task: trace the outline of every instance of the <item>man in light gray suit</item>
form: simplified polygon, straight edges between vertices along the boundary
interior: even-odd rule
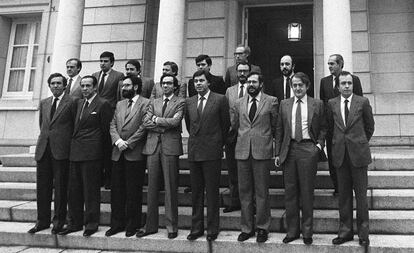
[[[82,92],[80,86],[81,77],[79,74],[82,68],[82,63],[79,59],[75,58],[72,58],[66,61],[66,70],[68,77],[68,82],[67,86],[65,90],[65,93],[77,99],[79,99],[83,98]]]
[[[171,74],[164,74],[160,80],[164,93],[163,97],[155,99],[151,102],[144,120],[144,125],[148,132],[147,140],[142,154],[148,155],[148,191],[147,200],[148,204],[145,230],[141,231],[136,236],[143,237],[157,232],[159,223],[158,204],[159,185],[162,183],[159,179],[161,172],[164,176],[165,202],[165,221],[169,239],[177,238],[178,224],[178,197],[177,197],[179,161],[178,157],[183,154],[181,134],[181,124],[184,113],[185,99],[174,95],[174,91],[180,88],[177,78]]]
[[[258,72],[251,72],[247,78],[247,95],[237,101],[232,110],[232,127],[238,131],[237,141],[235,151],[235,158],[237,159],[238,171],[239,190],[241,205],[241,229],[242,233],[238,236],[238,241],[244,241],[255,235],[253,200],[255,197],[256,205],[256,218],[257,236],[256,241],[260,243],[265,242],[268,238],[268,232],[270,225],[270,216],[269,195],[268,191],[270,174],[271,162],[273,155],[273,147],[278,109],[278,103],[277,98],[267,95],[262,92],[263,84],[263,77]]]
[[[126,229],[126,236],[129,237],[135,235],[136,231],[141,225],[142,188],[145,174],[145,157],[141,154],[145,142],[146,132],[143,126],[143,119],[149,103],[149,100],[141,96],[142,83],[141,79],[135,76],[126,76],[123,82],[122,94],[126,99],[118,102],[113,118],[110,124],[110,133],[113,146],[112,152],[113,170],[111,181],[111,228],[106,232],[106,236],[110,236]]]

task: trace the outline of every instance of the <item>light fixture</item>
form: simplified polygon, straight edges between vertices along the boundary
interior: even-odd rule
[[[288,40],[291,41],[300,41],[301,39],[301,37],[302,27],[300,23],[290,23],[288,26]]]

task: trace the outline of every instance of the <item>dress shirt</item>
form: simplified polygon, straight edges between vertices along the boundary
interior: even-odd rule
[[[89,105],[87,106],[90,106],[92,102],[97,95],[97,93],[95,93],[91,98],[87,99]]]
[[[56,110],[58,107],[60,102],[65,94],[64,91],[58,98],[58,100],[56,102]],[[53,95],[52,98],[51,103],[53,107],[53,103],[55,98]]]
[[[163,104],[162,102],[163,106],[165,102],[165,99],[168,99],[167,105],[168,107],[168,103],[169,104],[171,100],[174,95],[174,93],[172,94],[168,97],[167,98],[164,94],[163,97]],[[158,119],[159,117],[155,115],[152,116],[152,120],[154,123],[158,123]]]
[[[67,82],[69,85],[69,80],[72,79],[71,87],[70,88],[69,93],[73,91],[75,88],[74,84],[79,77],[80,79],[80,75],[78,74],[72,77],[68,76],[67,78]]]
[[[341,105],[340,103],[341,109],[341,115],[345,126],[346,126],[345,115],[345,101],[346,97],[345,99],[342,95],[341,97]],[[347,98],[348,102],[348,110],[350,110],[352,97],[353,97],[353,94],[351,94],[351,96]]]
[[[248,97],[249,95],[248,99],[248,103],[247,114],[249,114],[251,106],[252,106],[252,100],[253,98],[249,93]],[[258,109],[258,107],[259,103],[261,99],[261,96],[262,92],[258,92],[260,93],[255,97],[254,97],[256,100],[256,104]]]
[[[284,91],[283,95],[285,98],[286,94],[286,85],[287,77],[283,75],[283,81],[284,79],[283,85],[283,89]],[[289,86],[290,88],[290,97],[293,97],[294,96],[294,92],[291,86]],[[293,71],[292,73],[289,77],[292,84],[292,78],[294,74]]]
[[[302,101],[300,104],[301,108],[302,130],[302,139],[311,139],[309,134],[308,119],[307,97],[305,93],[305,96],[300,100]],[[295,135],[296,114],[296,112],[298,103],[297,102],[298,98],[295,96],[293,105],[292,110],[292,128],[291,126],[292,132],[292,139],[294,139]]]
[[[336,78],[339,78],[339,76],[337,77],[334,75],[332,75],[333,79],[333,81],[332,85],[333,89],[335,89],[336,83],[335,84]],[[339,88],[339,87],[338,86],[338,88]]]
[[[206,94],[203,95],[204,99],[202,111],[203,109],[203,112],[206,105],[208,98],[210,94],[210,90],[208,90]],[[197,109],[200,102],[201,95],[199,94],[198,93],[198,98],[197,107]]]
[[[105,85],[109,75],[112,70],[111,68],[110,71],[109,69],[106,73],[105,71],[106,76],[105,74],[104,85]],[[104,72],[102,70],[98,81],[98,87],[100,83]]]
[[[238,84],[237,97],[239,96],[242,83],[241,85],[240,81]],[[243,97],[246,93],[247,83],[246,83],[244,84],[243,85]]]

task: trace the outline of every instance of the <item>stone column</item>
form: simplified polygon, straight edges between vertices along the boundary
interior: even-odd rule
[[[323,0],[323,30],[324,52],[324,61],[325,65],[324,70],[325,76],[330,75],[330,73],[327,64],[329,55],[334,54],[341,54],[344,59],[344,70],[352,72],[353,67],[352,62],[352,38],[351,25],[350,4],[350,0]]]
[[[55,35],[54,38],[53,53],[51,63],[51,73],[58,72],[66,75],[66,61],[70,58],[79,58],[80,54],[82,34],[84,13],[85,0],[74,0],[70,1],[66,0],[60,0],[59,3]]]
[[[183,51],[184,23],[185,11],[185,0],[160,0],[159,14],[157,35],[155,65],[154,81],[158,82],[162,74],[162,64],[166,61],[174,61],[179,67],[179,75],[182,73],[183,65],[182,57]],[[182,79],[178,77],[178,81]]]

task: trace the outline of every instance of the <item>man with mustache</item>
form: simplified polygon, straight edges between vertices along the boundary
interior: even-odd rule
[[[242,233],[238,236],[238,241],[244,241],[255,235],[255,226],[257,229],[257,234],[256,241],[260,243],[267,241],[270,224],[269,185],[271,162],[273,155],[273,147],[278,109],[278,103],[277,98],[267,95],[262,92],[263,84],[263,77],[258,72],[251,72],[247,77],[247,95],[237,101],[232,109],[232,130],[238,131],[237,141],[235,149],[235,157],[237,160],[238,172],[239,192],[241,204],[241,229]],[[256,205],[256,219],[254,217],[254,210],[253,199],[255,199]],[[256,226],[253,221],[256,220]]]

